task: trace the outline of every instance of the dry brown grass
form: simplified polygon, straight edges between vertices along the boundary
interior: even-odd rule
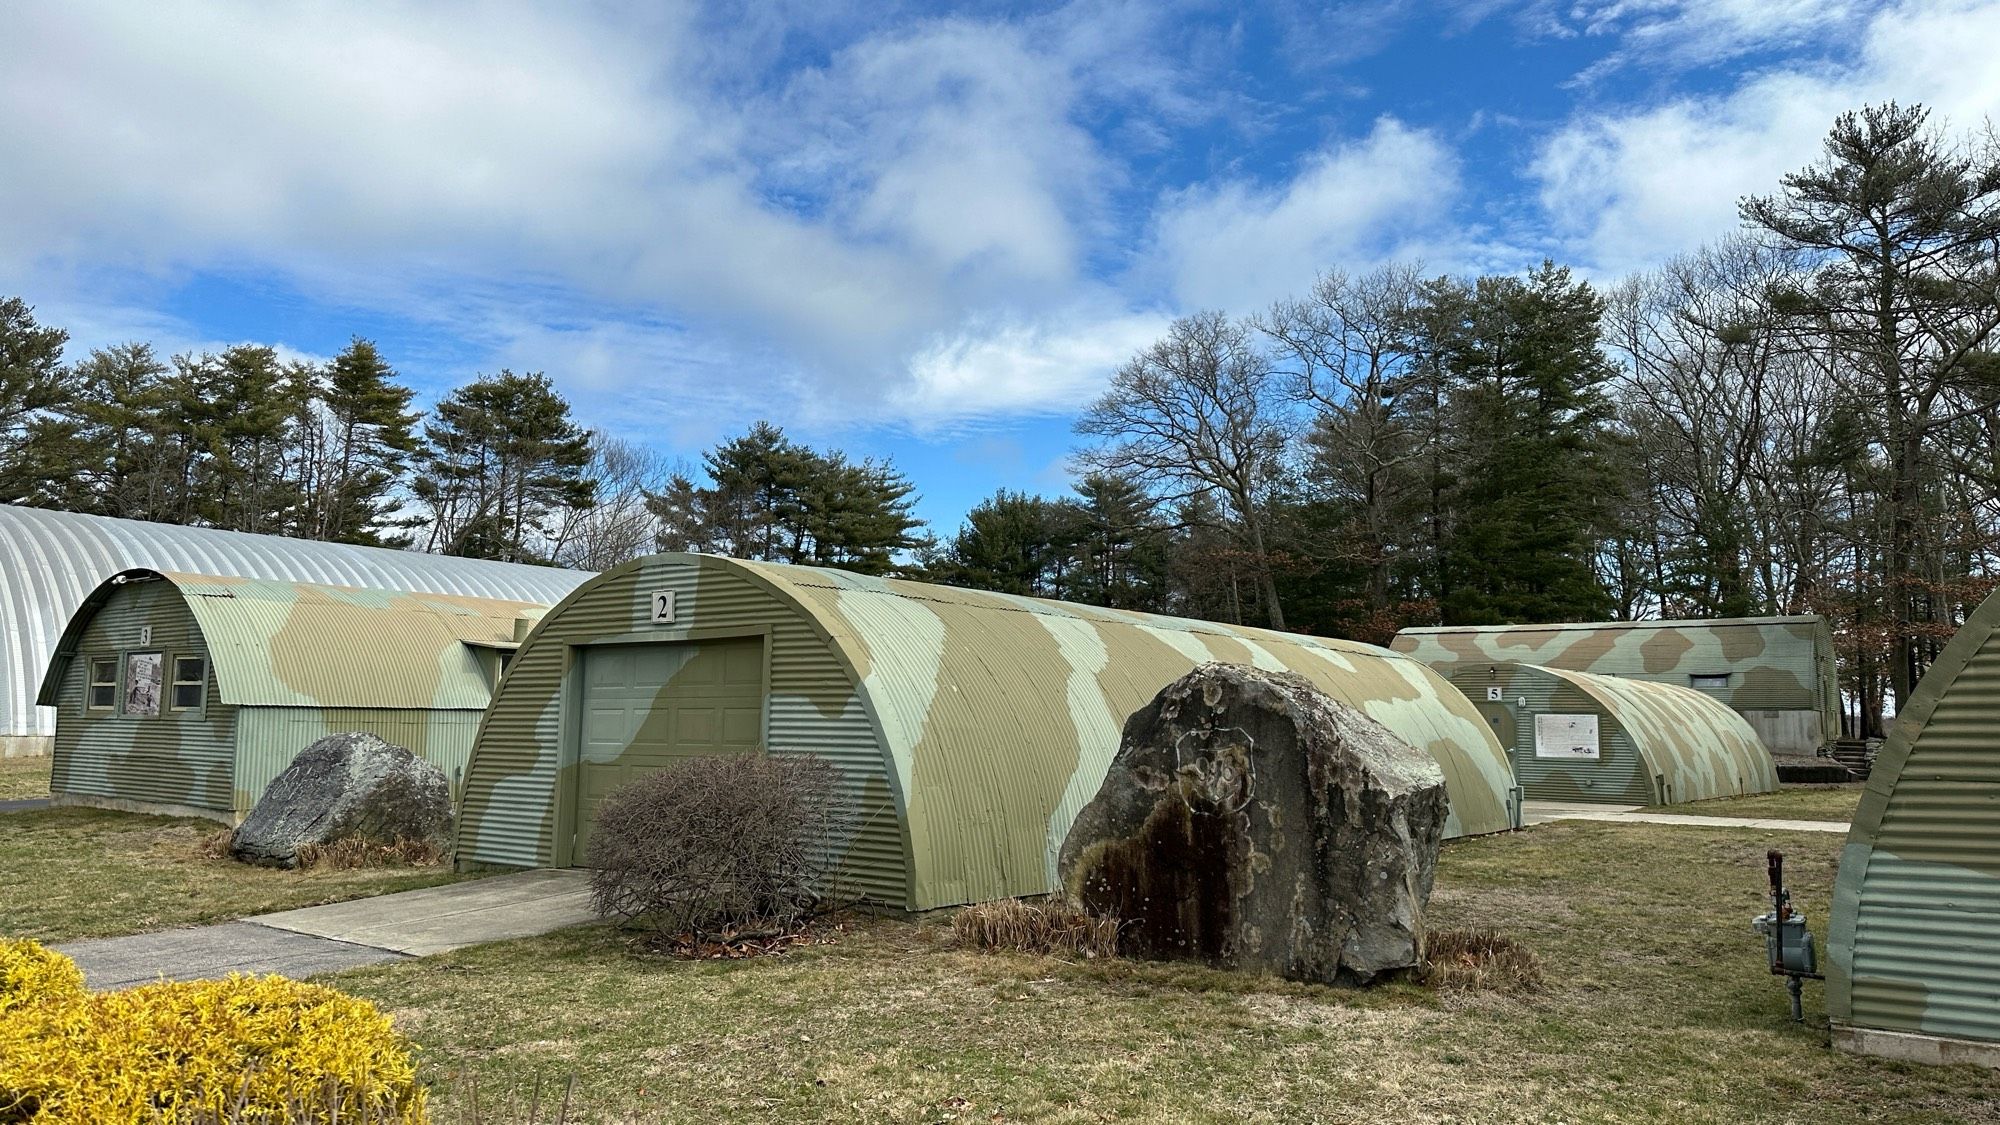
[[[324,844],[304,844],[298,848],[298,868],[302,870],[352,870],[378,868],[416,868],[441,866],[449,859],[447,851],[428,840],[404,839],[386,843],[351,837]]]
[[[1114,919],[1095,917],[1070,904],[1056,900],[1029,902],[1014,898],[962,908],[952,919],[952,931],[959,944],[967,948],[1039,954],[1067,954],[1088,957],[1109,957],[1115,955],[1120,924]]]
[[[1538,959],[1530,949],[1511,938],[1492,929],[1439,930],[1428,935],[1424,960],[1417,971],[1419,981],[1441,991],[1474,991],[1533,992],[1542,988],[1543,976]]]

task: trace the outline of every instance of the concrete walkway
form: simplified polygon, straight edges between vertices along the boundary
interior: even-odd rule
[[[51,807],[52,799],[48,797],[0,800],[0,814],[39,810]]]
[[[1529,800],[1523,803],[1523,824],[1530,826],[1556,820],[1584,820],[1617,823],[1640,823],[1690,827],[1733,828],[1847,834],[1850,825],[1844,821],[1705,816],[1648,812],[1642,806],[1590,804]]]
[[[220,978],[232,972],[275,973],[298,978],[379,962],[433,954],[479,943],[528,937],[596,920],[589,907],[587,872],[576,870],[537,870],[252,917],[229,923],[59,944],[51,947],[75,960],[91,988],[114,989],[161,979],[188,980]]]
[[[533,936],[596,920],[590,908],[586,870],[542,869],[448,885],[257,916],[246,920],[270,928],[415,956],[426,956],[474,944]]]

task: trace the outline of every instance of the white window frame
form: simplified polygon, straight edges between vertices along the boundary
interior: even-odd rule
[[[171,658],[171,678],[167,686],[169,712],[201,711],[205,707],[208,672],[208,658],[203,654],[174,654]],[[201,665],[197,679],[184,681],[180,675],[182,661],[197,661]],[[179,688],[190,685],[197,689],[197,700],[193,705],[182,706],[179,702]]]
[[[115,655],[87,657],[85,663],[86,682],[85,687],[86,712],[114,713],[118,710],[119,698],[118,684],[119,678],[119,657]],[[101,686],[108,687],[110,694],[109,702],[101,705],[95,701],[95,690]],[[100,664],[109,666],[110,676],[108,681],[96,679],[96,673]]]

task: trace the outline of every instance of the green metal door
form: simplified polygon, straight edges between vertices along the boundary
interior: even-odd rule
[[[612,646],[584,649],[582,661],[582,692],[571,862],[583,864],[590,830],[598,806],[608,793],[636,777],[698,756],[757,752],[761,748],[764,701],[763,638]]]

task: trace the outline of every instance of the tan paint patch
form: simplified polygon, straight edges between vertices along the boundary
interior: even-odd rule
[[[1657,630],[1640,646],[1643,670],[1651,675],[1672,672],[1695,646],[1682,630],[1663,629]]]

